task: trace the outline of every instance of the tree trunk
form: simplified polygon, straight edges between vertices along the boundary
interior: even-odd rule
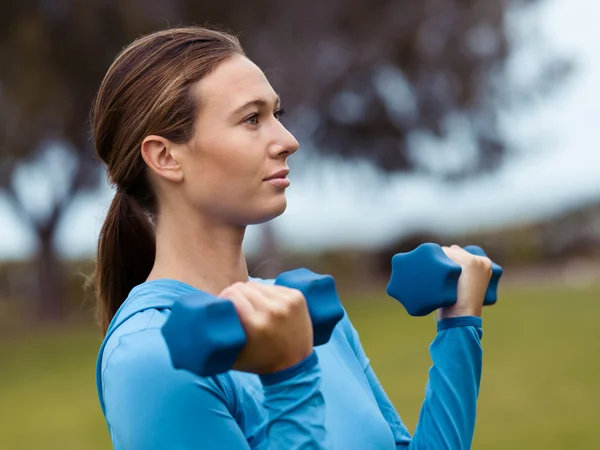
[[[64,273],[61,262],[57,257],[52,241],[53,233],[49,232],[41,232],[39,235],[39,250],[37,256],[36,264],[37,280],[36,299],[37,319],[43,322],[56,322],[63,319],[65,311],[63,299]]]

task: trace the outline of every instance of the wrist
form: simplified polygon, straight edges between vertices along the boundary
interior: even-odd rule
[[[438,332],[456,328],[473,327],[481,329],[482,327],[482,320],[480,317],[468,316],[460,316],[462,317],[457,317],[441,320],[437,322],[437,330]]]
[[[260,374],[259,376],[263,385],[268,386],[286,381],[304,372],[312,370],[318,363],[318,358],[317,353],[313,350],[310,354],[300,361],[293,365],[277,371],[265,374]]]
[[[482,307],[458,307],[453,306],[449,307],[445,307],[437,309],[437,317],[438,321],[451,318],[464,317],[468,316],[481,318],[482,314]]]
[[[266,374],[284,371],[292,367],[296,366],[308,358],[314,351],[312,347],[305,351],[297,353],[293,355],[286,355],[286,358],[280,360],[273,366],[264,372]]]

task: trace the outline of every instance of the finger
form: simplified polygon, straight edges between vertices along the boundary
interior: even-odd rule
[[[446,255],[447,256],[451,259],[456,262],[458,262],[457,259],[458,257],[460,260],[460,256],[455,248],[446,246],[442,246],[442,249]]]
[[[241,320],[243,325],[253,316],[256,314],[256,309],[254,305],[247,297],[243,292],[239,290],[235,287],[231,286],[222,291],[222,292],[218,297],[229,300],[233,303],[237,313]]]
[[[447,256],[462,268],[463,270],[468,267],[478,267],[485,268],[489,272],[488,281],[491,279],[492,271],[492,264],[490,258],[474,255],[460,247],[456,245],[454,245],[449,248],[444,246],[443,248]]]
[[[274,285],[267,285],[262,283],[256,282],[249,282],[248,284],[258,291],[262,293],[268,300],[278,302],[300,295],[298,289],[289,288],[284,286]]]
[[[256,311],[264,311],[270,308],[270,304],[274,303],[274,299],[273,299],[268,296],[262,291],[249,282],[245,283],[241,283],[237,288],[253,306]]]
[[[448,257],[461,266],[464,266],[470,262],[475,256],[471,254],[457,245],[453,245],[450,247],[442,247],[443,250]]]

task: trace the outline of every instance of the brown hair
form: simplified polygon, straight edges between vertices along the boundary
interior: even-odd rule
[[[123,50],[108,69],[94,100],[91,113],[91,124],[95,150],[106,165],[109,182],[118,188],[100,232],[97,251],[97,262],[94,277],[97,300],[97,312],[102,330],[106,331],[115,313],[135,286],[144,282],[152,269],[155,257],[155,230],[156,200],[148,180],[140,149],[144,138],[151,134],[159,135],[176,143],[185,143],[193,136],[199,101],[191,93],[190,87],[215,69],[218,64],[236,54],[244,54],[237,38],[225,32],[197,27],[185,27],[160,31],[139,38]]]

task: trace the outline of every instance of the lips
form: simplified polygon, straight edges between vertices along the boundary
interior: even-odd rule
[[[274,173],[263,181],[276,187],[286,189],[290,184],[290,180],[286,177],[289,173],[289,169],[285,168]]]
[[[267,178],[266,177],[265,181],[283,178],[286,178],[289,173],[289,169],[283,169],[277,172],[276,172]]]

